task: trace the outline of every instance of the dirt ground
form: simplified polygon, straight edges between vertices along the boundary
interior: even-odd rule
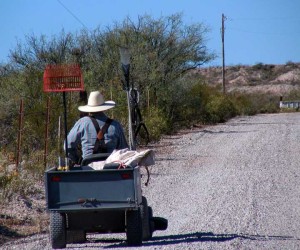
[[[143,188],[143,194],[148,200],[148,204],[153,207],[154,216],[160,216],[168,219],[169,225],[167,231],[156,231],[150,241],[143,242],[143,246],[134,249],[231,249],[284,249],[295,250],[300,249],[300,170],[299,166],[300,158],[299,150],[300,130],[300,113],[281,113],[234,118],[226,123],[215,126],[201,128],[196,127],[188,131],[183,131],[175,135],[165,137],[155,145],[149,145],[156,150],[156,164],[150,169],[151,177],[149,186]],[[32,223],[37,219],[35,226],[40,225],[40,232],[24,238],[19,239],[14,230],[2,227],[2,231],[8,239],[16,238],[16,240],[2,244],[1,249],[51,249],[46,228],[44,226],[44,196],[41,190],[38,199],[19,197],[6,207],[1,207],[2,216],[6,214],[25,222],[24,218],[28,218],[28,223]],[[122,250],[128,248],[123,234],[116,234],[101,235],[89,234],[86,242],[82,244],[68,244],[66,249],[99,249],[106,248]]]

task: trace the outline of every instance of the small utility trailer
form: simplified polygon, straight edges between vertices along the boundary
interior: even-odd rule
[[[146,197],[142,196],[140,167],[133,168],[129,166],[127,168],[117,169],[117,165],[110,165],[102,170],[85,169],[85,165],[94,160],[95,156],[91,159],[87,159],[80,166],[74,167],[67,171],[62,171],[55,167],[48,169],[45,173],[45,177],[47,208],[50,214],[50,241],[53,249],[65,248],[67,243],[80,243],[86,241],[86,233],[126,233],[127,244],[131,246],[137,246],[142,244],[142,241],[151,240],[154,230],[165,230],[167,227],[167,220],[159,217],[153,217],[152,208],[148,206]],[[108,155],[98,154],[96,159],[105,159]]]

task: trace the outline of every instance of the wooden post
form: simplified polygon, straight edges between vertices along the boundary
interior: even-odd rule
[[[222,80],[223,90],[223,94],[227,93],[226,92],[225,85],[225,57],[224,40],[224,32],[225,28],[224,27],[224,23],[226,18],[223,13],[222,16]]]
[[[113,100],[113,90],[112,92],[113,86],[112,87],[114,80],[111,80],[110,83],[110,100]],[[114,119],[114,113],[112,108],[111,113],[112,119]]]
[[[68,158],[68,144],[67,135],[68,131],[67,126],[67,112],[66,97],[66,93],[64,90],[63,94],[63,98],[64,114],[64,122],[65,138],[65,157]]]
[[[147,104],[148,112],[150,115],[150,90],[148,86],[147,88]]]
[[[50,98],[49,96],[47,100],[46,115],[46,119],[45,134],[45,138],[44,155],[44,166],[46,170],[47,164],[48,147],[48,135],[49,131],[50,115]]]
[[[22,98],[20,102],[19,115],[19,122],[18,137],[17,142],[16,159],[16,173],[18,173],[20,158],[21,158],[20,153],[21,144],[22,136],[23,126],[24,108],[23,100]]]
[[[61,116],[59,116],[58,119],[58,130],[57,139],[58,137],[57,142],[57,149],[60,156],[62,153],[62,148],[61,143],[62,145],[61,140]]]

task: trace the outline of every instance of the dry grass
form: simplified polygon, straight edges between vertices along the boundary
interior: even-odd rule
[[[42,214],[38,216],[29,217],[25,219],[17,219],[19,218],[9,216],[5,214],[0,214],[0,245],[5,243],[5,242],[28,236],[47,231],[48,227],[49,220],[47,215],[46,214]]]
[[[25,169],[22,169],[17,172],[15,170],[11,171],[7,171],[7,166],[4,165],[1,174],[0,179],[0,245],[8,241],[34,234],[44,232],[48,230],[49,219],[46,210],[44,186],[43,180],[37,175],[32,172]]]

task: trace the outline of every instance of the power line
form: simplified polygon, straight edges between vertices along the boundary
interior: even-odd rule
[[[292,31],[286,32],[286,28],[283,32],[278,30],[278,28],[277,27],[276,32],[270,32],[269,28],[268,31],[259,30],[255,30],[247,28],[245,29],[246,28],[232,27],[233,26],[227,28],[232,31],[246,33],[251,34],[262,35],[281,36],[300,34],[298,30],[294,32]],[[233,18],[226,16],[226,20],[230,21],[233,24],[240,24],[244,21],[257,21],[261,22],[261,23],[260,27],[264,27],[263,24],[266,23],[262,21],[268,21],[272,22],[278,20],[276,21],[291,20],[300,21],[300,17],[283,17],[265,18],[267,17],[259,18]]]
[[[276,31],[278,32],[261,31],[257,31],[246,29],[248,30],[241,28],[243,29],[238,28],[230,27],[227,29],[236,32],[246,33],[251,34],[260,35],[283,36],[291,35],[300,34],[300,32],[291,32],[293,31],[288,32],[284,32]]]
[[[69,9],[59,0],[57,0],[62,7],[66,10],[80,23],[85,29],[89,30],[87,27],[75,14]]]
[[[248,18],[230,18],[230,21],[277,21],[275,20],[281,21],[285,21],[283,20],[289,21],[287,20],[295,21],[299,21],[300,19],[299,17],[267,17],[269,18],[264,17],[258,18],[260,17],[256,18],[252,18],[250,17]]]

